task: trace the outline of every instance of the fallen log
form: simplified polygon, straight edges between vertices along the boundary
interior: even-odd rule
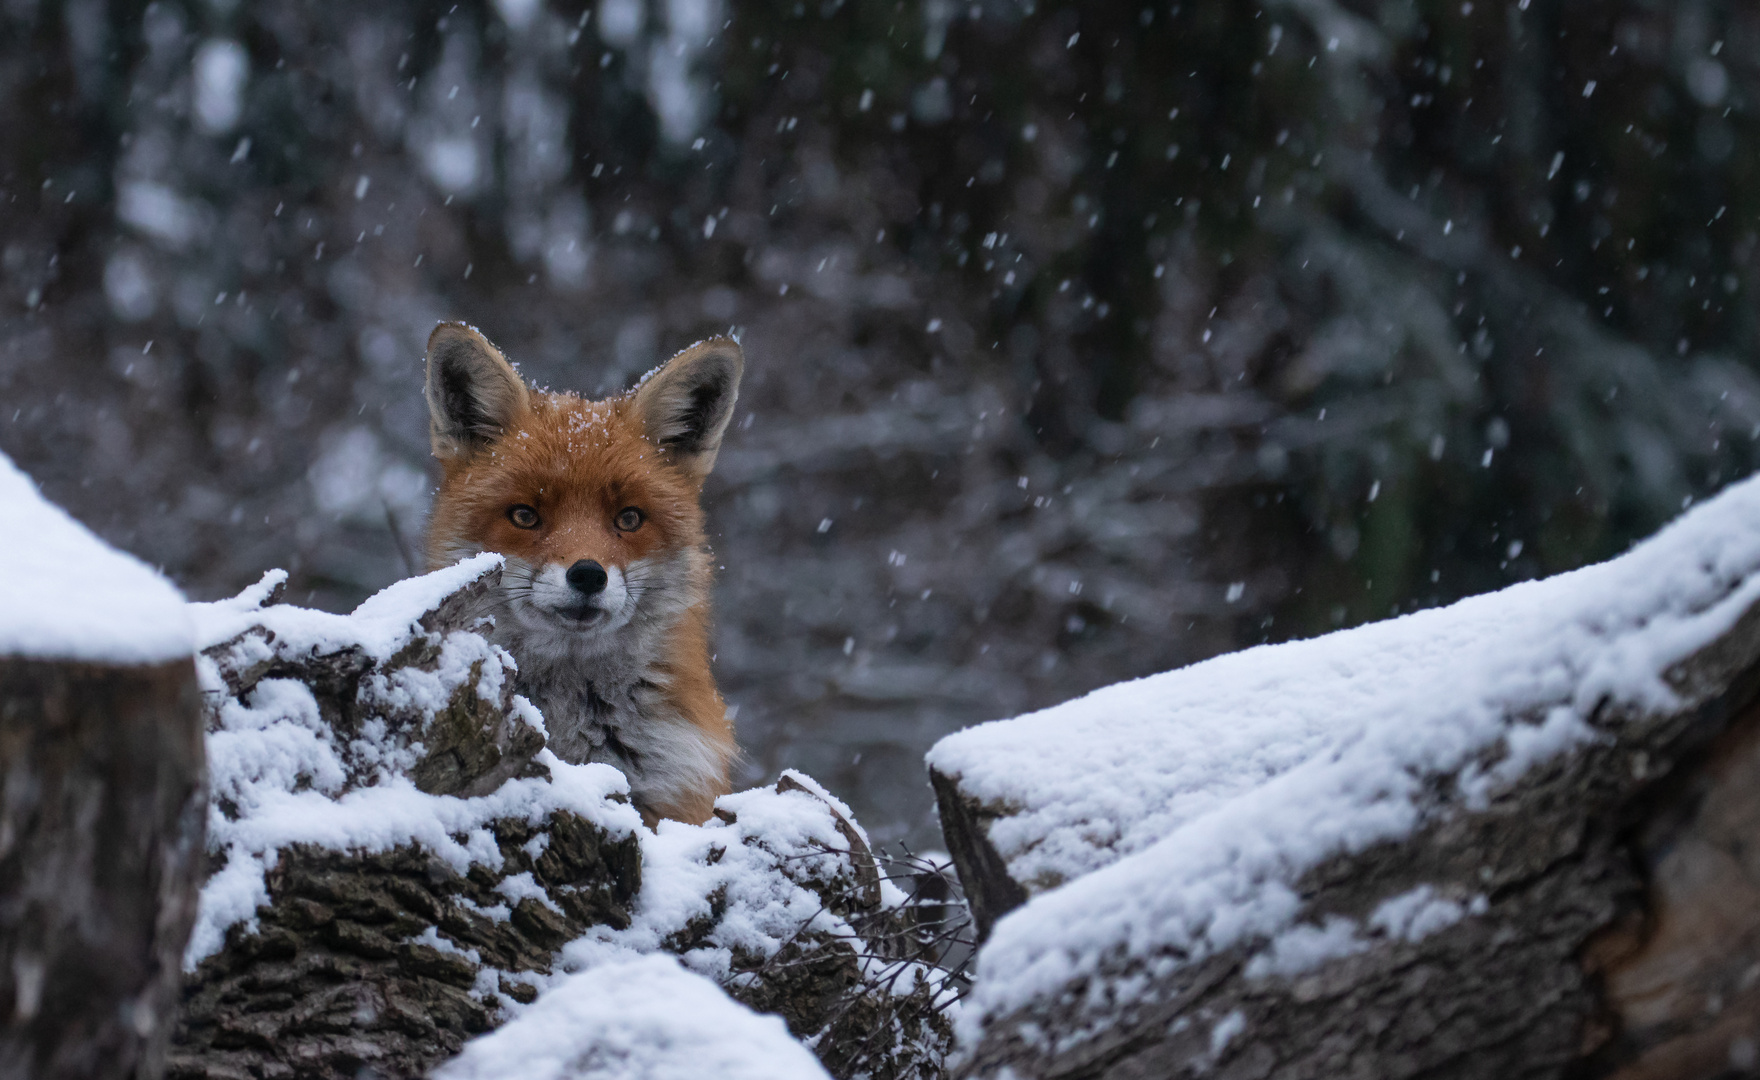
[[[1694,511],[1653,540],[1607,564],[1320,639],[1258,649],[1101,691],[1075,703],[949,736],[929,755],[950,849],[987,933],[959,1029],[955,1075],[971,1077],[1617,1077],[1679,1080],[1753,1074],[1760,1063],[1760,585],[1760,484],[1750,480]]]

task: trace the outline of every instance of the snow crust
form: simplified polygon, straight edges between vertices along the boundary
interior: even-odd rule
[[[65,512],[42,497],[32,480],[0,453],[0,630],[0,655],[122,664],[158,664],[192,655],[191,627],[182,595],[144,562],[105,544]]]
[[[1296,925],[1302,904],[1291,883],[1328,858],[1407,835],[1440,807],[1424,795],[1425,781],[1453,777],[1447,806],[1481,806],[1523,774],[1599,733],[1595,728],[1681,705],[1665,673],[1725,632],[1760,598],[1760,478],[1733,486],[1619,559],[1455,604],[1307,641],[1257,648],[1100,691],[1039,713],[968,729],[940,741],[927,756],[932,768],[957,778],[962,793],[1002,810],[988,834],[1015,877],[1037,894],[998,923],[978,959],[976,984],[959,1021],[959,1037],[970,1044],[989,1020],[1060,993],[1110,960],[1137,957],[1159,976],[1236,944],[1270,941],[1255,973],[1291,971],[1359,947],[1356,924]],[[1374,931],[1412,939],[1483,910],[1483,902],[1425,895],[1388,898],[1372,920]],[[1141,987],[1089,982],[1094,1004]]]
[[[791,1037],[780,1017],[758,1014],[731,999],[709,979],[685,970],[672,956],[652,955],[617,960],[561,980],[508,1025],[468,1043],[461,1054],[435,1072],[436,1080],[700,1080],[827,1080],[828,1075],[813,1054]]]

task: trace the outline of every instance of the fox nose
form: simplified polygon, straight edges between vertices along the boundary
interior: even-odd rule
[[[589,597],[599,593],[607,586],[608,574],[601,564],[594,560],[582,559],[573,564],[566,573],[566,580],[571,587]]]

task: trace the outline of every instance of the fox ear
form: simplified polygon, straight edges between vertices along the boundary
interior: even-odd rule
[[[430,409],[432,446],[435,456],[443,460],[463,457],[499,438],[529,406],[529,393],[522,379],[499,351],[478,330],[459,322],[442,322],[432,331],[427,348],[425,395]]]
[[[643,421],[648,438],[670,453],[680,469],[700,480],[710,473],[733,411],[743,367],[743,354],[738,344],[729,338],[714,338],[687,348],[645,378],[634,391],[634,408]]]

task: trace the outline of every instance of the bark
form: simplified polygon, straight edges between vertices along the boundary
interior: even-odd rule
[[[496,991],[521,1002],[536,1000],[536,987],[518,979],[521,973],[550,973],[555,950],[593,925],[628,926],[628,902],[639,884],[639,848],[634,835],[617,838],[566,812],[533,827],[520,819],[495,823],[503,866],[473,865],[465,875],[415,846],[375,855],[299,847],[285,851],[269,882],[271,904],[259,909],[255,928],[235,927],[222,951],[204,961],[188,981],[169,1073],[178,1078],[420,1076],[503,1019],[493,1002]],[[508,902],[493,887],[507,875],[531,872],[558,911],[527,897],[515,904],[507,921],[496,921],[477,910]],[[528,844],[542,833],[548,838],[538,859],[528,855]],[[426,933],[434,945],[411,940]]]
[[[160,1076],[181,977],[181,955],[194,917],[203,850],[206,790],[201,718],[193,668],[189,661],[131,668],[37,659],[0,658],[0,1075],[19,1078]]]
[[[1105,964],[1108,981],[1140,975],[1150,988],[1132,1004],[1095,1003],[1086,985],[1070,985],[993,1024],[966,1056],[958,1075],[1040,1077],[1551,1077],[1690,1078],[1754,1074],[1760,1018],[1760,856],[1750,841],[1760,820],[1760,614],[1757,607],[1718,641],[1667,673],[1680,705],[1664,712],[1624,714],[1605,706],[1593,721],[1605,737],[1534,771],[1483,809],[1448,805],[1440,783],[1434,824],[1403,840],[1330,861],[1295,883],[1306,923],[1342,916],[1363,922],[1380,901],[1424,884],[1459,902],[1483,896],[1483,909],[1417,941],[1377,937],[1367,950],[1290,975],[1248,975],[1246,962],[1262,941],[1155,974],[1145,959],[1114,958]],[[971,895],[996,895],[995,868],[970,857],[982,836],[948,840]],[[953,830],[977,818],[943,812]],[[943,806],[959,794],[943,780]]]
[[[957,781],[931,768],[930,776],[948,849],[962,884],[978,940],[987,938],[997,919],[1025,902],[1029,895],[1023,885],[1009,876],[1005,861],[988,838],[988,825],[1001,815],[960,791]]]

